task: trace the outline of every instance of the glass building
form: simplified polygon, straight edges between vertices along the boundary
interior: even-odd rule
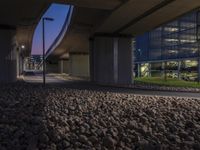
[[[195,81],[199,79],[200,75],[200,69],[199,65],[200,61],[200,46],[199,42],[200,24],[200,11],[196,10],[178,18],[175,20],[159,27],[153,30],[154,31],[147,32],[142,35],[136,37],[135,48],[135,59],[134,57],[135,65],[135,75],[138,77],[160,77],[177,78],[185,80],[193,80]]]

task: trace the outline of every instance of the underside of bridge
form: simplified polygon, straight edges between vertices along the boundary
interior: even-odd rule
[[[69,73],[74,76],[90,76],[91,81],[104,84],[132,84],[133,50],[133,40],[134,36],[141,34],[169,21],[170,21],[200,6],[200,0],[150,0],[152,1],[144,0],[83,0],[79,1],[75,0],[43,0],[37,1],[33,0],[5,1],[1,1],[0,10],[0,66],[1,71],[0,76],[0,81],[4,81],[11,82],[16,80],[16,76],[22,72],[23,60],[24,57],[30,55],[30,53],[34,31],[42,15],[52,3],[56,3],[69,4],[74,6],[70,25],[61,42],[53,49],[48,50],[48,62],[57,62],[59,70],[57,71]],[[50,63],[46,65],[51,69]],[[24,48],[20,47],[24,44]]]

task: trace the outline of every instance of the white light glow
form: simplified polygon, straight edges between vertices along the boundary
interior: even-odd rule
[[[22,45],[21,48],[24,49],[25,49],[25,45]]]
[[[170,27],[165,27],[165,31],[171,32],[175,32],[178,31],[178,28]]]
[[[178,39],[165,39],[166,42],[178,42]]]

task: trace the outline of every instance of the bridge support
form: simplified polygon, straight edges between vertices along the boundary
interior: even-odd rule
[[[85,53],[70,53],[69,59],[70,63],[69,61],[70,74],[71,76],[84,77],[89,77],[90,73],[89,72],[89,54]]]
[[[14,37],[15,33],[15,30],[11,29],[4,28],[6,29],[0,29],[0,82],[15,82],[16,80],[17,75],[16,62],[16,53]]]
[[[198,58],[198,81],[200,84],[200,58]]]
[[[60,73],[59,62],[60,61],[56,60],[52,59],[54,60],[47,60],[46,63],[46,73]]]
[[[61,75],[63,73],[68,74],[69,72],[69,60],[67,59],[65,60],[60,60],[59,63],[59,68]]]
[[[16,50],[16,60],[17,72],[17,76],[20,77],[23,73],[23,64],[24,60],[21,53],[22,50],[19,46]]]
[[[112,85],[127,85],[132,84],[133,80],[133,60],[132,62],[133,55],[132,38],[130,37],[112,37],[96,36],[91,40],[90,49],[90,65],[91,77],[91,81],[101,84]]]

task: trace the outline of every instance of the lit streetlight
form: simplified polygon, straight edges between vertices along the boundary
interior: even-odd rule
[[[25,49],[25,45],[21,45],[21,48],[24,49]]]

